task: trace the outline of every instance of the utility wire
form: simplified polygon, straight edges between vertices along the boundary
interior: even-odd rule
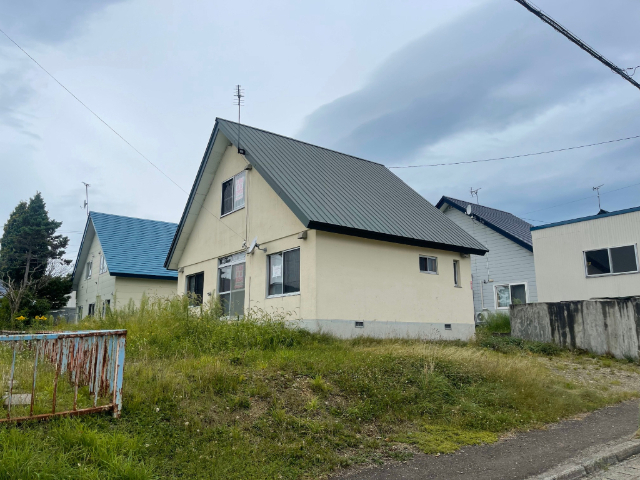
[[[631,76],[626,73],[626,69],[622,69],[606,58],[560,24],[537,8],[532,5],[526,0],[514,0],[541,20],[549,25],[579,47],[588,53],[593,57],[608,67],[637,88],[640,89],[640,84],[634,80]]]
[[[446,163],[428,164],[393,166],[387,167],[391,169],[412,168],[429,167],[446,166],[477,163],[488,162],[511,159],[542,155],[566,151],[579,149],[601,145],[636,139],[640,138],[640,135],[611,140],[595,143],[558,149],[518,155],[493,158],[478,160]]]
[[[117,131],[112,127],[63,84],[52,74],[46,69],[33,57],[8,35],[5,31],[0,28],[0,32],[11,42],[18,48],[42,70],[96,118],[116,135],[172,183],[189,197],[189,193],[163,171],[139,150]],[[202,208],[209,213],[221,223],[234,233],[246,241],[245,237],[239,234],[217,216],[210,211],[202,204]]]

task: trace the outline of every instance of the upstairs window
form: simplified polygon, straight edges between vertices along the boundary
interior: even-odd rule
[[[99,273],[102,274],[106,272],[107,272],[106,258],[105,257],[103,253],[100,258],[100,262]]]
[[[223,312],[223,315],[228,316],[237,317],[243,315],[245,295],[246,256],[243,252],[225,257],[219,259],[219,264],[218,291]]]
[[[244,207],[245,205],[246,181],[246,171],[242,171],[222,184],[222,198],[221,215],[223,216],[233,212]]]
[[[191,295],[190,304],[192,306],[198,306],[202,304],[203,295],[204,279],[204,272],[200,272],[193,275],[187,276],[186,281],[187,285],[186,286],[187,293]]]
[[[269,277],[268,296],[275,296],[300,293],[300,248],[290,250],[270,255],[269,254],[268,261]]]
[[[628,246],[614,247],[584,252],[585,268],[587,277],[596,276],[625,273],[631,273],[638,272],[638,267],[636,245],[630,245]]]
[[[92,261],[88,261],[86,265],[86,279],[90,279],[92,275]]]
[[[420,256],[419,259],[419,264],[420,272],[433,274],[437,274],[437,257],[432,257]]]

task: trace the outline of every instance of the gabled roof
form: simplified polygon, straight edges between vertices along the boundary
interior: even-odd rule
[[[510,213],[480,205],[466,201],[444,196],[439,200],[436,206],[439,210],[445,204],[450,206],[466,214],[467,207],[471,204],[471,212],[472,216],[479,220],[488,227],[528,250],[533,251],[531,232],[532,225],[516,216]]]
[[[232,144],[237,147],[238,136],[247,161],[253,166],[298,218],[306,228],[314,229],[398,243],[483,255],[487,250],[483,245],[448,218],[383,165],[262,130],[217,118],[215,125],[165,265],[169,268],[178,268],[173,252],[181,253],[210,186],[225,149]]]
[[[569,224],[583,222],[592,220],[596,220],[609,217],[636,212],[640,212],[640,207],[635,207],[616,211],[608,212],[601,210],[595,215],[584,217],[542,225],[530,228],[532,231],[554,227]]]
[[[108,272],[111,276],[132,277],[173,280],[177,279],[177,273],[164,268],[163,263],[176,231],[177,224],[94,212],[90,212],[74,269],[74,288],[77,287],[76,273],[79,265],[84,266],[94,234],[97,235],[106,260]],[[98,269],[99,265],[93,265],[94,271]],[[83,251],[86,243],[87,252]]]

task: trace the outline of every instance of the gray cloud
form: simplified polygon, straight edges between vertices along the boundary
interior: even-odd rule
[[[45,43],[64,41],[78,33],[86,19],[111,4],[118,3],[124,0],[73,0],[55,1],[21,0],[17,1],[5,0],[2,3],[2,28],[20,38],[39,41]]]

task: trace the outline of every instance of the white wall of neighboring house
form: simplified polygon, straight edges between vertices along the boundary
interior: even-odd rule
[[[496,312],[496,286],[510,284],[525,284],[527,292],[527,302],[538,302],[538,295],[534,259],[534,254],[530,251],[455,208],[448,205],[443,212],[451,219],[490,250],[485,256],[471,255],[471,270],[473,281],[473,292],[474,310],[476,315],[484,309]],[[509,309],[497,309],[506,313]]]
[[[585,269],[584,251],[632,245],[636,246],[636,263],[638,264],[637,248],[640,241],[640,211],[638,211],[544,228],[532,231],[539,296],[540,302],[552,302],[578,300],[585,300],[593,298],[635,296],[640,295],[640,273],[626,273],[587,277]]]

